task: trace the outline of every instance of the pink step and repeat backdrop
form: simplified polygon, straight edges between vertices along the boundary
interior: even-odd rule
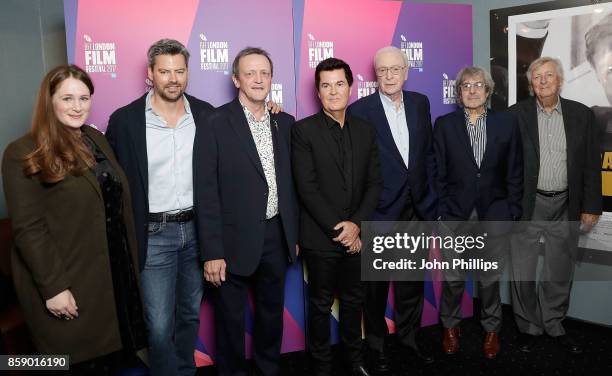
[[[189,93],[218,106],[233,99],[236,93],[231,80],[231,64],[238,51],[247,46],[260,46],[271,54],[275,66],[271,98],[282,105],[285,111],[300,119],[318,111],[319,106],[314,86],[314,69],[321,60],[331,56],[343,59],[351,65],[355,78],[351,101],[376,91],[376,78],[372,67],[373,56],[377,49],[390,44],[401,48],[410,60],[409,79],[405,88],[426,94],[430,98],[432,118],[454,110],[454,78],[461,67],[472,64],[472,10],[470,5],[405,3],[398,1],[368,0],[257,0],[180,0],[170,3],[164,0],[64,0],[68,61],[82,67],[91,74],[95,85],[94,107],[88,121],[104,132],[110,114],[116,109],[129,103],[152,87],[146,76],[146,51],[152,43],[161,38],[174,38],[185,44],[191,53],[189,64]],[[299,262],[291,267],[287,276],[284,317],[283,353],[305,349],[306,321],[307,273]],[[201,307],[201,324],[195,354],[197,366],[213,364],[215,356],[213,312],[207,293]],[[432,275],[425,284],[425,302],[422,325],[430,325],[438,322],[437,310],[441,289],[440,276]],[[250,299],[246,316],[247,326],[245,345],[250,354],[253,305]],[[464,297],[463,312],[466,317],[472,314],[471,296],[473,292],[470,282]],[[338,309],[335,303],[330,315],[333,342],[337,342]],[[386,316],[389,327],[393,332],[393,297],[390,293]]]

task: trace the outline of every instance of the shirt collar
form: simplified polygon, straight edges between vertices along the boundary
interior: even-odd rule
[[[265,110],[264,112],[264,116],[262,120],[257,120],[254,114],[239,100],[240,103],[246,116],[250,123],[251,122],[267,122],[270,120],[270,116],[269,111]]]
[[[332,129],[335,127],[342,129],[340,126],[340,123],[330,116],[322,109],[321,108],[321,113],[328,128]],[[348,126],[348,116],[349,115],[345,114],[344,126]]]
[[[485,111],[477,117],[475,122],[473,123],[476,124],[477,124],[480,119],[486,118],[488,110],[485,106]],[[470,116],[467,110],[464,109],[464,114],[466,122],[466,124],[471,124],[470,121]]]
[[[152,89],[148,91],[146,98],[145,112],[151,111],[155,113],[152,106],[152,101],[153,89]],[[183,93],[183,101],[184,107],[186,114],[191,115],[191,112],[190,105],[185,95]]]
[[[562,114],[561,104],[560,97],[558,97],[557,102],[551,113],[556,111],[557,113]],[[536,97],[536,99],[537,111],[542,113],[547,114],[543,107],[537,99]]]
[[[378,92],[380,97],[383,104],[383,106],[387,106],[392,108],[395,109],[395,104],[389,97],[384,94],[379,90]],[[400,94],[400,109],[403,109],[404,105],[403,96],[403,91],[401,91]]]

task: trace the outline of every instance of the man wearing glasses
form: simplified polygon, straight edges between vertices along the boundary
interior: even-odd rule
[[[433,177],[434,167],[430,106],[427,96],[402,89],[408,77],[408,60],[406,55],[397,47],[387,46],[376,52],[374,63],[379,91],[357,101],[349,107],[350,113],[371,123],[376,130],[384,186],[374,216],[374,221],[408,221],[431,220],[435,217],[435,204],[430,182]],[[398,341],[402,346],[407,364],[414,363],[413,357],[424,363],[433,363],[433,356],[418,346],[415,336],[421,322],[424,288],[422,273],[420,278],[412,276],[410,281],[395,281],[394,286],[396,315],[395,320]],[[389,361],[385,349],[385,341],[388,331],[385,315],[389,285],[389,281],[373,281],[366,284],[365,329],[374,372],[389,373]],[[427,250],[420,254],[426,256]]]
[[[466,67],[459,72],[456,81],[456,95],[461,108],[437,119],[434,128],[434,152],[436,160],[436,191],[438,199],[438,218],[441,222],[439,234],[445,237],[449,235],[458,241],[466,236],[482,236],[484,245],[468,250],[455,247],[441,247],[442,259],[453,266],[444,270],[444,281],[440,307],[440,318],[443,325],[443,352],[449,355],[459,351],[460,324],[462,317],[460,309],[465,287],[466,269],[471,270],[474,278],[478,280],[478,295],[480,299],[480,320],[485,332],[482,351],[487,359],[495,358],[500,350],[499,334],[502,321],[502,313],[499,282],[510,246],[508,233],[513,227],[508,222],[518,220],[522,212],[521,200],[523,192],[523,170],[521,137],[517,121],[509,114],[487,110],[486,106],[494,87],[490,74],[480,67]],[[487,270],[477,265],[496,262],[498,267]],[[463,261],[473,266],[464,267],[464,262],[459,265],[454,261]]]

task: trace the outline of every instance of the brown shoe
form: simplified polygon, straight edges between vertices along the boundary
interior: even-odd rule
[[[499,335],[495,332],[486,332],[483,347],[484,354],[487,359],[492,359],[496,357],[500,350]]]
[[[459,349],[459,342],[460,330],[459,326],[454,328],[443,328],[443,353],[450,355],[455,354]]]

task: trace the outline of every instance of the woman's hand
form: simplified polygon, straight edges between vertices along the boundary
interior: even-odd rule
[[[64,319],[68,320],[78,318],[78,308],[75,300],[70,290],[66,289],[50,299],[46,300],[46,308],[55,316],[60,319]]]

